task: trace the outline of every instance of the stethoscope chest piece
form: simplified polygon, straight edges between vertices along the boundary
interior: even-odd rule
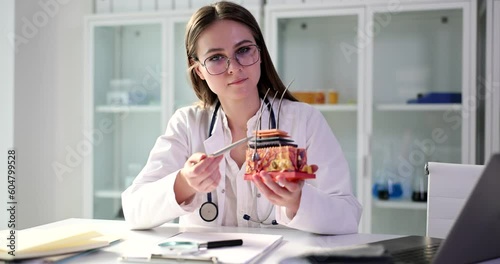
[[[199,210],[199,214],[202,219],[207,222],[212,222],[217,218],[218,214],[218,207],[212,200],[212,195],[209,191],[207,194],[207,202],[202,204]],[[208,132],[208,137],[212,136],[212,131],[214,127],[217,116],[217,113],[220,106],[220,102],[218,102],[215,107],[210,124]],[[276,127],[276,123],[272,106],[268,101],[266,97],[263,102],[267,104],[270,114],[271,126],[274,130]],[[249,219],[244,218],[248,221]]]
[[[199,211],[200,216],[203,220],[207,222],[211,222],[215,220],[217,218],[218,214],[218,209],[216,205],[212,202],[210,201],[206,201],[208,202],[203,203],[200,208]]]

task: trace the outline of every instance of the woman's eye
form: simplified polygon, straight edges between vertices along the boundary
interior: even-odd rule
[[[210,57],[209,56],[208,61],[213,62],[217,62],[225,59],[225,56],[219,55],[215,55]]]
[[[242,47],[239,49],[237,51],[238,54],[244,54],[249,52],[250,51],[250,47],[244,46],[246,47]]]

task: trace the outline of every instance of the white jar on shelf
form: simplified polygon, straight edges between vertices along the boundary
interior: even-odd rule
[[[130,96],[129,92],[131,87],[133,86],[133,81],[130,79],[112,79],[110,82],[110,91],[107,92],[106,97],[106,103],[109,105],[126,105],[130,104]]]

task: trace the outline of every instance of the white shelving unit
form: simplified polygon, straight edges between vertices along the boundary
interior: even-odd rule
[[[314,105],[318,110],[328,112],[337,112],[335,111],[342,112],[354,112],[358,110],[358,106],[357,105],[349,104],[341,104],[325,105],[318,104]]]
[[[85,18],[85,45],[86,49],[85,60],[85,131],[92,131],[92,149],[88,155],[84,157],[85,193],[89,194],[84,206],[87,218],[114,219],[121,217],[121,193],[134,175],[144,165],[150,149],[164,127],[163,121],[167,115],[165,100],[165,77],[160,73],[167,68],[164,48],[168,33],[165,29],[168,22],[167,17],[173,16],[173,12],[165,14],[134,14],[92,15]],[[134,93],[139,93],[141,98],[123,105],[109,104],[110,96],[119,93],[120,98],[133,98]]]
[[[160,113],[161,111],[161,107],[159,106],[134,106],[136,105],[128,106],[118,106],[108,105],[104,105],[102,106],[97,106],[95,111],[101,113],[136,113],[155,112]]]
[[[338,90],[341,105],[315,105],[324,115],[342,146],[350,165],[354,192],[365,207],[360,232],[425,235],[426,202],[411,202],[412,180],[423,175],[425,162],[431,160],[444,162],[475,163],[476,130],[475,109],[469,106],[470,98],[475,98],[475,78],[476,2],[467,0],[431,1],[424,0],[410,1],[402,0],[393,5],[385,1],[368,0],[364,1],[336,1],[273,5],[271,1],[265,6],[266,38],[274,63],[285,83],[295,80],[290,91]],[[372,196],[372,187],[379,172],[383,175],[401,183],[404,197],[382,201]],[[464,103],[407,104],[403,102],[428,92],[446,92],[461,93]]]
[[[459,104],[379,104],[377,105],[376,105],[375,109],[379,111],[461,111],[463,105]]]
[[[122,191],[104,190],[100,191],[96,191],[95,193],[95,197],[100,198],[104,198],[117,199],[121,198],[121,195]]]
[[[375,199],[374,198],[373,203],[375,207],[383,208],[398,209],[404,209],[411,210],[415,209],[418,210],[426,210],[427,208],[427,203],[425,202],[414,202],[410,200],[400,200],[402,199],[394,200],[383,200]]]

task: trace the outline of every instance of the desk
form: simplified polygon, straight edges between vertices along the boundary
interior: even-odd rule
[[[185,231],[224,232],[236,232],[251,233],[274,234],[283,235],[283,242],[258,263],[278,263],[281,259],[303,253],[314,248],[323,247],[328,247],[343,246],[366,243],[398,237],[394,235],[357,234],[333,236],[323,236],[292,229],[272,228],[257,228],[223,227],[210,228],[202,227],[188,227],[168,223],[156,228],[148,230],[134,231],[129,229],[124,221],[101,220],[89,219],[68,219],[36,227],[34,228],[50,228],[67,225],[80,224],[88,224],[94,226],[96,230],[104,234],[112,233],[121,235],[124,239],[124,241],[87,255],[80,256],[66,263],[118,263],[117,258],[126,253],[147,252],[158,242],[179,232]]]
[[[104,234],[120,234],[124,241],[88,254],[80,256],[64,263],[121,263],[116,259],[125,253],[148,253],[150,249],[156,245],[156,243],[179,232],[187,231],[196,232],[232,232],[254,233],[283,235],[283,242],[265,257],[260,259],[259,263],[277,263],[281,260],[287,257],[298,255],[319,247],[333,247],[346,246],[367,243],[399,237],[398,235],[362,234],[358,234],[331,236],[327,236],[317,235],[293,229],[271,228],[257,228],[223,227],[210,228],[202,227],[187,227],[169,223],[150,230],[133,231],[129,229],[124,221],[101,220],[89,219],[68,219],[36,227],[42,229],[76,224],[77,225],[84,224],[92,225],[98,231]],[[482,262],[485,264],[500,263],[500,258],[492,261]]]

